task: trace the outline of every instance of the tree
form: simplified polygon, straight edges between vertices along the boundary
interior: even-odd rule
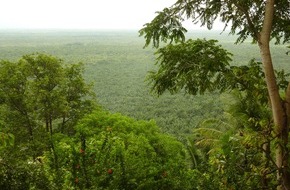
[[[51,149],[54,153],[54,147],[52,137],[53,133],[57,133],[74,134],[73,127],[78,120],[93,109],[94,103],[93,94],[89,85],[86,84],[82,76],[83,68],[82,64],[66,64],[60,59],[49,55],[36,53],[38,54],[24,55],[18,62],[0,61],[0,102],[1,126],[0,130],[4,134],[13,134],[15,137],[15,147],[7,147],[4,151],[12,158],[24,160],[29,159],[35,159],[42,154],[44,150]]]
[[[275,74],[272,61],[270,49],[270,40],[275,39],[276,43],[285,43],[290,41],[290,4],[289,0],[279,0],[281,1],[269,0],[262,1],[250,0],[237,1],[233,0],[220,1],[206,0],[178,0],[175,4],[170,7],[163,10],[149,23],[145,24],[143,28],[139,31],[141,35],[145,36],[147,47],[152,41],[154,47],[158,48],[160,42],[166,42],[170,39],[170,44],[174,42],[183,47],[190,44],[200,50],[192,53],[198,56],[204,56],[199,61],[198,71],[194,71],[186,68],[186,63],[179,67],[178,64],[183,61],[183,63],[187,62],[191,66],[196,63],[193,56],[187,57],[190,50],[183,55],[170,62],[170,60],[165,57],[170,55],[174,56],[170,48],[176,47],[174,44],[158,50],[159,57],[157,62],[161,65],[159,72],[151,75],[154,84],[153,87],[160,95],[167,89],[175,91],[184,87],[188,89],[188,93],[195,94],[199,92],[203,93],[206,90],[213,90],[212,87],[220,90],[224,90],[233,84],[228,82],[227,73],[234,70],[221,70],[215,67],[213,71],[209,70],[216,64],[211,64],[210,58],[218,54],[213,51],[215,46],[205,47],[188,42],[184,42],[186,29],[182,25],[183,19],[189,19],[195,22],[200,21],[201,25],[211,29],[215,21],[219,18],[224,24],[224,31],[228,26],[230,29],[230,33],[238,35],[236,43],[241,43],[249,37],[259,46],[264,71],[264,75],[262,76],[266,83],[266,89],[268,93],[269,105],[272,111],[276,138],[276,158],[278,189],[290,189],[289,155],[288,148],[290,112],[290,84],[285,91],[285,99],[282,98]],[[205,74],[203,79],[205,83],[198,82],[197,78],[202,77],[196,73]],[[226,66],[229,60],[224,56],[220,59]],[[221,80],[218,76],[222,76],[225,80]],[[166,68],[167,64],[174,66]],[[187,76],[191,76],[192,71],[193,73],[192,77],[186,78]],[[216,82],[220,83],[225,82],[216,86]],[[199,66],[206,63],[205,67]]]
[[[45,153],[44,166],[47,168],[46,175],[51,176],[52,181],[60,179],[59,188],[76,189],[181,189],[192,189],[194,182],[186,180],[189,176],[187,175],[188,171],[186,160],[186,153],[183,144],[179,142],[173,137],[163,134],[159,130],[154,121],[138,121],[120,114],[112,114],[100,109],[84,117],[76,126],[76,135],[69,137],[64,135],[56,136],[57,140],[56,149],[59,153],[61,161],[59,165],[61,171],[59,175],[55,175],[55,170],[52,166],[54,161],[53,155],[49,152]]]
[[[91,112],[95,105],[94,94],[91,89],[91,86],[86,83],[82,75],[84,69],[82,64],[66,64],[59,58],[44,54],[37,53],[35,54],[25,55],[16,62],[4,61],[0,61],[0,113],[1,117],[0,134],[5,138],[3,143],[13,142],[15,136],[15,141],[14,146],[7,146],[0,149],[1,155],[0,163],[1,167],[0,174],[4,180],[0,186],[7,189],[16,189],[22,187],[27,188],[35,186],[36,189],[48,189],[49,178],[43,175],[45,168],[43,168],[40,157],[42,157],[45,151],[49,151],[53,157],[54,162],[52,166],[56,172],[53,175],[59,174],[60,155],[56,149],[57,145],[54,135],[59,133],[65,135],[71,136],[75,133],[74,127],[79,120],[86,114]]]

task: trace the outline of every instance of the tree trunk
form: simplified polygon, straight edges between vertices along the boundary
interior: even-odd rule
[[[289,135],[290,114],[290,84],[289,82],[287,88],[286,92],[285,107],[287,119],[287,124],[283,129],[281,136],[282,141],[284,150],[284,156],[282,172],[283,176],[282,174],[283,179],[282,180],[283,184],[287,187],[288,190],[290,189],[290,170],[288,161],[289,159],[289,151],[287,147],[288,143]]]
[[[264,154],[263,152],[265,164],[264,166],[265,170],[263,172],[262,177],[262,181],[261,179],[263,189],[269,189],[268,176],[270,160],[271,155],[270,142],[268,139],[267,142],[265,142],[262,146],[262,148],[264,152]]]
[[[279,183],[284,184],[285,187],[279,186],[277,190],[290,190],[289,181],[290,181],[290,177],[287,173],[287,165],[288,155],[287,151],[288,135],[288,128],[287,115],[286,111],[283,107],[283,104],[279,94],[279,90],[276,81],[269,48],[260,45],[261,54],[265,73],[265,77],[267,85],[269,97],[270,97],[271,106],[274,122],[274,131],[277,136],[276,151],[276,164],[278,168],[277,179]],[[286,107],[288,107],[288,101]],[[290,96],[290,94],[287,95]],[[290,97],[289,100],[290,102]]]
[[[288,153],[287,155],[288,131],[287,116],[286,109],[284,109],[277,84],[273,66],[272,61],[269,42],[270,42],[270,38],[272,26],[274,11],[274,0],[268,0],[266,3],[265,10],[264,21],[262,29],[258,37],[258,42],[262,59],[265,74],[265,78],[269,95],[271,106],[274,122],[274,130],[277,136],[276,151],[276,163],[278,170],[277,174],[277,178],[279,185],[276,190],[290,190],[289,182],[290,178],[288,174],[287,169]]]

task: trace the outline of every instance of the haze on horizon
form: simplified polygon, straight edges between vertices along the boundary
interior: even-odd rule
[[[1,11],[0,9],[0,30],[19,29],[106,29],[141,29],[144,24],[149,22],[154,18],[156,11],[160,11],[164,8],[169,6],[176,2],[176,0],[8,0],[4,0],[0,2]],[[191,23],[187,23],[187,26],[194,28],[200,29],[199,26],[195,26]]]
[[[154,16],[156,11],[161,10],[165,7],[169,6],[175,2],[175,0],[8,0],[2,0],[0,4],[1,9],[0,14],[0,29],[17,29],[21,28],[28,29],[140,29],[146,22],[150,22]]]

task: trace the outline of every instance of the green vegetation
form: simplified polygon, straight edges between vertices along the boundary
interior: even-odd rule
[[[46,32],[36,31],[27,32],[16,31],[7,33],[2,32],[0,36],[0,59],[17,60],[23,55],[38,52],[44,52],[58,57],[68,62],[80,62],[84,63],[85,70],[84,77],[89,83],[93,82],[98,102],[106,109],[114,113],[119,112],[137,119],[143,119],[147,120],[154,119],[161,128],[163,132],[174,134],[180,138],[185,134],[190,133],[195,126],[205,118],[221,116],[223,111],[224,103],[219,94],[214,94],[194,97],[181,93],[174,95],[167,93],[159,97],[150,93],[150,87],[146,80],[147,72],[155,68],[154,64],[155,60],[154,51],[149,48],[143,49],[144,43],[143,39],[138,37],[137,32],[131,31],[50,31]],[[221,35],[217,32],[192,32],[188,34],[188,38],[205,38],[209,39],[213,38],[218,39],[220,44],[234,54],[233,61],[236,65],[244,64],[248,64],[249,59],[259,57],[259,52],[256,47],[249,42],[238,45],[234,45],[235,38],[226,34]],[[278,63],[277,68],[287,68],[288,58],[284,45],[277,45],[273,47],[274,60]]]
[[[290,26],[289,1],[285,0],[279,1],[254,1],[250,0],[240,1],[178,0],[171,6],[160,11],[150,23],[146,23],[140,31],[140,35],[145,37],[145,47],[152,43],[157,50],[158,57],[156,63],[158,70],[151,72],[150,79],[153,85],[152,89],[162,95],[167,89],[172,93],[182,90],[191,95],[202,94],[214,91],[227,92],[231,90],[236,90],[240,91],[239,98],[245,103],[238,106],[245,108],[242,112],[247,119],[252,121],[253,126],[242,125],[244,129],[254,129],[258,138],[262,144],[254,146],[244,145],[251,149],[256,149],[260,148],[260,152],[264,154],[264,159],[260,162],[258,167],[262,171],[261,182],[255,188],[285,190],[290,188],[289,124],[290,118],[290,84],[287,79],[289,75],[282,70],[276,71],[273,64],[270,42],[272,40],[277,44],[290,42]],[[260,51],[261,62],[251,60],[248,66],[233,66],[229,63],[231,54],[220,46],[215,44],[215,40],[187,40],[184,33],[188,31],[183,26],[183,21],[187,19],[193,22],[198,22],[210,30],[218,17],[225,28],[229,28],[231,34],[237,34],[236,43],[242,43],[249,38],[255,43]],[[226,175],[231,179],[237,176],[242,177],[238,182],[248,178],[237,172],[231,172]],[[225,187],[236,189],[235,185],[227,183]],[[249,172],[253,174],[258,171],[252,167]],[[277,173],[274,184],[268,182],[275,179],[273,173]],[[164,48],[159,46],[161,42],[167,43]],[[229,151],[222,151],[225,156],[230,155]],[[249,143],[254,143],[254,139],[250,139]],[[263,65],[263,71],[258,65]],[[234,160],[226,164],[231,165]],[[249,184],[243,181],[243,185]],[[233,118],[238,119],[238,115]],[[250,161],[250,165],[255,164]],[[254,135],[254,131],[250,135]]]
[[[187,180],[187,167],[185,150],[182,144],[173,138],[160,133],[158,128],[153,121],[139,121],[117,114],[112,114],[102,111],[97,111],[85,117],[76,127],[76,134],[74,138],[66,138],[63,136],[56,137],[59,145],[57,148],[59,152],[61,162],[58,166],[60,173],[56,176],[52,176],[57,185],[63,187],[60,189],[74,187],[77,189],[171,189],[177,189],[181,188],[186,189],[190,187],[190,181]],[[54,157],[45,156],[48,160],[47,165],[54,164]],[[48,170],[47,174],[53,173],[55,168],[50,168],[53,170]]]
[[[154,50],[149,48],[143,49],[144,42],[135,31],[34,31],[27,32],[12,31],[0,33],[1,87],[0,154],[0,189],[214,189],[251,189],[266,186],[275,188],[275,164],[265,158],[271,154],[261,151],[261,147],[267,148],[267,143],[272,137],[260,135],[272,132],[272,124],[271,113],[267,107],[267,103],[258,105],[257,101],[266,96],[255,96],[257,91],[264,91],[263,81],[255,80],[256,85],[250,86],[252,91],[241,92],[233,89],[229,94],[221,94],[216,91],[194,96],[187,94],[185,90],[173,95],[168,92],[159,97],[151,92],[147,72],[159,68],[154,64],[158,54],[154,55]],[[240,81],[260,76],[259,51],[248,41],[240,45],[234,45],[235,38],[226,34],[194,32],[187,34],[186,38],[216,39],[220,42],[211,42],[216,45],[220,44],[233,54],[233,68],[244,74]],[[275,69],[289,71],[286,45],[278,45],[273,48],[273,60],[279,63]],[[284,73],[279,73],[281,87],[285,84]],[[249,63],[250,58],[257,58]]]
[[[52,56],[38,53],[23,56],[16,62],[0,61],[0,73],[1,125],[2,142],[0,149],[1,154],[0,165],[1,189],[103,189],[188,189],[192,187],[189,174],[186,150],[182,143],[170,136],[161,133],[154,121],[138,121],[120,114],[110,114],[95,104],[91,87],[86,84],[82,75],[83,69],[82,64],[66,64],[61,60]]]

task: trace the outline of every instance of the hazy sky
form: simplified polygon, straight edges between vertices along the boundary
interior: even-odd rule
[[[71,28],[88,29],[86,28],[95,29],[140,29],[146,22],[150,22],[155,16],[155,12],[163,9],[164,7],[172,5],[177,0],[0,0],[0,29],[23,28],[57,28],[66,29]]]

